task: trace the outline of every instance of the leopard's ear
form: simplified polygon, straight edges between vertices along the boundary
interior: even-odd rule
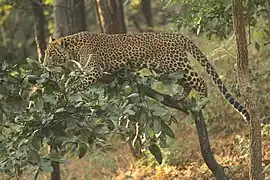
[[[63,50],[64,52],[66,48],[66,44],[65,41],[62,39],[58,39],[60,40],[55,40],[54,43],[57,44],[58,50],[62,52]]]
[[[66,44],[64,40],[62,39],[58,40],[57,39],[57,44],[62,48],[66,48]]]
[[[49,39],[49,43],[53,42],[54,41],[56,40],[54,38],[50,36]]]

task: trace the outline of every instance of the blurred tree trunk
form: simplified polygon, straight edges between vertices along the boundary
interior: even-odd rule
[[[238,79],[241,88],[240,90],[248,110],[249,110],[251,118],[250,119],[250,138],[251,142],[250,147],[250,179],[255,180],[263,180],[262,167],[262,159],[261,138],[261,130],[259,113],[256,107],[256,100],[253,94],[251,89],[252,85],[251,85],[249,77],[250,77],[248,65],[248,52],[247,47],[245,27],[243,13],[243,9],[242,0],[233,0],[233,23],[236,37],[237,57]]]
[[[84,0],[55,0],[54,9],[54,22],[55,28],[54,37],[57,38],[75,33],[86,30],[85,16],[84,7]]]
[[[270,2],[268,1],[266,1],[266,8],[268,21],[270,22]]]
[[[96,9],[98,17],[100,28],[103,33],[113,33],[111,34],[120,33],[126,33],[126,27],[124,17],[124,11],[122,3],[122,0],[96,0]]]
[[[152,15],[151,0],[143,0],[141,1],[142,11],[144,16],[148,27],[148,31],[152,31],[153,25]]]
[[[70,1],[68,0],[55,0],[54,9],[54,37],[56,38],[63,37],[63,36],[71,34],[72,30],[70,29],[69,20],[69,9],[67,1]]]
[[[266,1],[266,6],[267,16],[268,24],[270,24],[270,2],[269,1],[270,0]],[[270,32],[270,25],[268,29]]]
[[[73,33],[76,33],[81,31],[85,31],[86,29],[85,13],[84,8],[84,0],[73,0],[72,2],[71,0],[71,5],[72,9],[70,10],[74,13],[70,15],[73,17],[72,19]]]
[[[40,62],[43,58],[45,54],[46,44],[45,38],[44,25],[45,23],[43,11],[43,7],[42,0],[32,1],[32,6],[34,14],[35,20],[35,38],[37,49],[38,58]]]

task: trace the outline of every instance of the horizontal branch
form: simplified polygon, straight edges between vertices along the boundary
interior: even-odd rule
[[[164,105],[174,109],[176,109],[183,112],[187,114],[189,114],[187,107],[184,104],[186,103],[183,101],[179,101],[180,103],[179,103],[170,96],[159,92],[153,89],[146,85],[141,85],[140,87],[147,96],[152,98],[158,101]],[[163,98],[158,98],[161,97]]]

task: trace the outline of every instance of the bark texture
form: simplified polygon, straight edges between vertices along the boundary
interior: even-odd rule
[[[53,170],[53,172],[51,174],[51,180],[61,180],[60,167],[60,166],[59,162],[53,161],[51,163]],[[49,152],[50,154],[53,150],[54,151],[58,153],[57,147],[54,142],[52,138],[49,143]]]
[[[85,16],[84,7],[84,0],[55,0],[54,9],[54,30],[55,28],[54,37],[57,38],[75,33],[86,30]]]
[[[261,137],[261,124],[258,110],[256,108],[256,98],[253,96],[251,87],[248,61],[248,54],[246,36],[244,18],[243,13],[243,9],[242,0],[233,0],[233,22],[236,39],[237,55],[238,80],[241,88],[240,89],[242,95],[245,102],[246,106],[249,111],[251,117],[250,124],[250,138],[251,142],[250,147],[250,179],[255,180],[263,180],[262,167],[262,160]]]
[[[43,11],[43,7],[42,0],[32,1],[32,6],[35,18],[35,38],[37,49],[38,58],[40,62],[43,58],[45,54],[46,44],[45,38],[44,25],[45,23]]]
[[[116,34],[117,33],[126,33],[126,27],[124,17],[124,12],[123,5],[121,0],[96,0],[96,9],[100,26],[101,32],[106,33]]]
[[[71,16],[73,33],[75,33],[86,30],[85,12],[84,9],[84,0],[73,0],[70,2],[71,6]]]
[[[153,27],[152,11],[151,4],[151,0],[142,0],[141,2],[142,10],[144,17],[146,21],[146,23],[148,27],[148,31],[151,31]]]

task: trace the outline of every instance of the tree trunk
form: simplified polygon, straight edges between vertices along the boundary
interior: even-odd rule
[[[38,58],[40,62],[43,58],[45,54],[46,44],[45,38],[44,25],[45,22],[44,17],[43,11],[42,0],[32,1],[32,6],[34,14],[35,20],[35,38],[37,49]]]
[[[250,179],[255,180],[263,180],[262,167],[262,160],[261,137],[261,130],[259,113],[256,107],[256,99],[252,94],[249,71],[248,66],[248,52],[247,47],[245,27],[243,13],[243,9],[242,0],[233,0],[233,23],[236,37],[237,57],[238,79],[241,88],[240,90],[246,105],[250,113],[250,138],[251,142],[250,147]]]
[[[199,141],[200,145],[201,153],[204,160],[209,169],[210,169],[217,180],[229,180],[229,178],[226,174],[223,167],[217,163],[215,159],[211,150],[206,124],[201,110],[196,112],[196,111],[189,112],[191,111],[186,107],[187,103],[188,102],[182,101],[176,101],[170,96],[166,94],[163,94],[152,89],[146,85],[143,85],[139,88],[146,93],[144,94],[156,100],[164,105],[174,109],[176,109],[188,115],[190,112],[195,122]],[[193,103],[192,104],[192,106],[196,106],[196,104],[195,99],[191,99],[193,100],[187,104]],[[160,96],[164,98],[156,98]]]
[[[141,3],[143,14],[145,18],[148,28],[148,31],[152,31],[153,25],[152,15],[151,2],[150,0],[142,0]]]
[[[126,33],[126,27],[124,19],[124,11],[123,7],[122,2],[121,0],[96,0],[96,11],[97,11],[100,28],[103,33],[110,33],[114,34],[119,33]]]
[[[68,27],[68,5],[67,0],[55,0],[54,9],[54,37],[57,38],[62,37],[66,35],[71,34],[71,30],[69,25]]]
[[[72,21],[72,33],[75,33],[80,32],[86,30],[85,14],[84,7],[84,0],[71,0],[71,12],[72,12],[70,17]]]
[[[52,169],[53,167],[53,172],[51,174],[51,180],[61,180],[60,170],[60,166],[59,162],[53,161],[51,161]],[[50,154],[53,150],[54,151],[58,153],[57,148],[53,139],[51,139],[49,143],[49,152]]]
[[[266,0],[266,5],[267,19],[269,25],[270,23],[270,4],[269,0],[267,2]],[[268,26],[268,30],[270,31],[270,26]]]
[[[86,30],[85,16],[84,7],[84,0],[55,0],[54,9],[54,30],[55,28],[54,37],[57,38],[68,35],[73,34],[82,31]]]

